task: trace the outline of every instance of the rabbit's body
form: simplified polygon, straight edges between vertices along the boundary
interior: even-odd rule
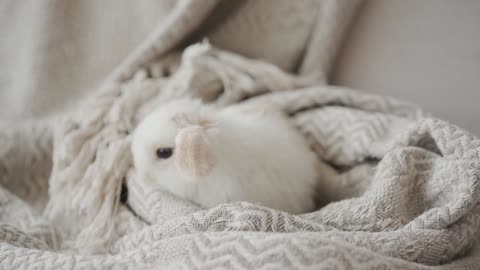
[[[153,188],[162,188],[181,197],[191,200],[205,207],[211,207],[224,203],[238,201],[246,201],[296,214],[311,211],[314,207],[314,193],[317,176],[315,166],[316,158],[306,144],[303,137],[292,127],[281,113],[273,110],[257,110],[240,105],[236,105],[223,109],[218,109],[205,105],[198,101],[186,99],[169,103],[164,105],[152,113],[140,124],[135,133],[132,147],[136,168],[146,185]],[[156,149],[173,147],[172,157],[167,158],[157,158]]]

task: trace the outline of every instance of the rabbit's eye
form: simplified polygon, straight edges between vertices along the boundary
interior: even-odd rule
[[[156,151],[156,156],[160,159],[168,159],[173,153],[173,148],[158,148]]]

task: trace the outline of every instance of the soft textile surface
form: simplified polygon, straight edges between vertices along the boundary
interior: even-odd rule
[[[441,120],[431,119],[414,106],[390,99],[353,90],[325,85],[320,76],[296,76],[285,73],[273,65],[213,48],[206,43],[193,46],[183,52],[181,62],[176,53],[166,53],[178,37],[165,30],[158,31],[115,71],[105,86],[79,105],[76,112],[51,121],[26,123],[15,129],[1,130],[0,137],[0,265],[6,269],[141,269],[164,268],[311,269],[479,269],[478,261],[470,254],[480,223],[479,190],[480,140],[464,131]],[[305,135],[319,159],[319,211],[297,216],[241,202],[205,209],[161,191],[147,192],[137,185],[129,149],[131,134],[142,117],[165,100],[186,95],[193,95],[223,107],[238,102],[260,102],[266,98],[284,109],[301,133]],[[342,20],[339,2],[330,2],[329,19],[321,32],[330,37]],[[171,21],[173,25],[188,25],[196,2],[185,1]],[[335,46],[315,38],[318,52],[332,54]],[[127,203],[120,203],[121,196],[122,182],[128,191]],[[325,73],[327,66],[320,65],[319,71]],[[160,61],[153,61],[159,55],[166,55]],[[162,77],[173,72],[171,77]]]
[[[114,69],[141,43],[129,60],[140,63],[141,55],[158,56],[175,47],[182,47],[194,40],[200,40],[206,37],[217,47],[254,58],[260,58],[275,64],[288,71],[319,72],[319,67],[326,68],[330,67],[343,32],[360,0],[247,0],[229,1],[207,0],[196,1],[188,0],[144,0],[140,1],[120,0],[84,0],[80,1],[46,0],[25,1],[0,0],[0,95],[0,122],[14,123],[23,119],[54,114],[69,108],[87,94],[93,92],[98,84]],[[152,42],[157,43],[150,53],[145,54],[146,48],[152,48]]]
[[[23,159],[23,144],[2,146],[2,190],[1,263],[6,268],[38,267],[47,269],[58,268],[103,268],[176,267],[209,269],[213,267],[240,268],[277,268],[322,269],[341,268],[370,269],[376,267],[407,269],[422,269],[441,264],[447,269],[457,265],[461,269],[476,269],[475,261],[462,258],[472,247],[480,221],[479,192],[480,140],[448,123],[426,117],[415,107],[393,100],[346,89],[316,84],[309,79],[288,75],[271,65],[246,59],[200,44],[187,49],[178,70],[171,79],[147,78],[142,70],[130,82],[105,88],[82,106],[76,114],[67,117],[55,126],[53,170],[50,180],[50,200],[44,216],[38,215],[29,205],[39,192],[34,185],[44,186],[28,174],[16,186],[7,178],[16,170],[28,170],[13,162]],[[254,96],[243,102],[258,102],[266,98],[284,109],[309,141],[319,158],[319,201],[330,203],[315,212],[297,216],[241,202],[205,209],[161,191],[147,192],[136,185],[134,169],[130,169],[129,141],[131,132],[140,119],[153,105],[160,106],[163,100],[178,95],[192,95],[208,99],[212,97],[222,106]],[[124,174],[129,193],[126,205],[116,204]],[[35,164],[47,150],[32,151],[30,164]],[[40,136],[37,144],[39,148],[51,142]],[[17,132],[13,141],[22,142],[21,131]],[[23,191],[27,186],[34,190]]]

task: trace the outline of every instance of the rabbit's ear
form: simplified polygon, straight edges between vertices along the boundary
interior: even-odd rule
[[[206,128],[211,128],[209,127],[215,126],[214,125],[213,121],[205,117],[192,113],[176,113],[172,118],[172,119],[179,129],[195,126]]]
[[[175,161],[177,167],[183,175],[191,179],[198,179],[208,175],[217,163],[216,156],[210,143],[205,128],[197,126],[181,129],[176,138]]]
[[[172,118],[173,122],[175,123],[178,128],[186,128],[186,127],[194,125],[195,119],[193,119],[194,115],[186,113],[176,113]]]

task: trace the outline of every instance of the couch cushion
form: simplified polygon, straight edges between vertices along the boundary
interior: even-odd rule
[[[472,0],[451,1],[445,0],[425,0],[421,1],[411,0],[398,1],[392,0],[371,0],[365,4],[353,26],[352,31],[338,60],[333,82],[338,84],[401,98],[416,103],[436,116],[450,121],[475,133],[480,135],[480,121],[478,121],[480,93],[480,38],[478,27],[480,23],[480,1]]]

